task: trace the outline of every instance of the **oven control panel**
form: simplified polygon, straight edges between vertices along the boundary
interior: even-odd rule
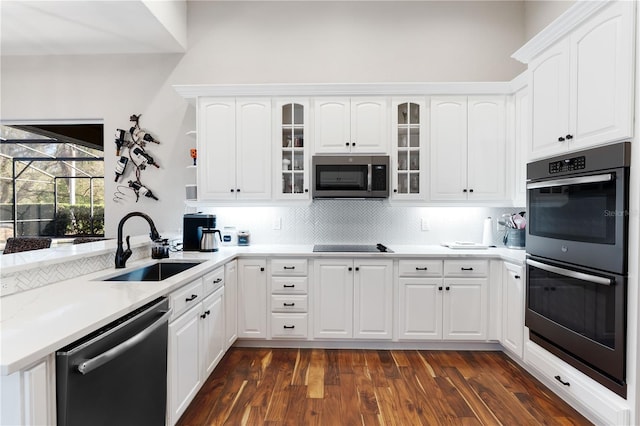
[[[549,163],[549,172],[550,174],[566,172],[580,170],[585,168],[585,156],[576,157],[552,162]]]

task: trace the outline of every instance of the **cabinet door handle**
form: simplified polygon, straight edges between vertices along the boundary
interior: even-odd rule
[[[284,325],[283,328],[286,329],[294,329],[295,327],[295,325],[291,325],[291,326]]]
[[[357,144],[354,142],[350,145],[354,146]]]
[[[469,192],[472,193],[475,191],[473,189],[469,189]]]
[[[222,282],[222,279],[220,278],[218,278],[214,280],[213,283],[216,284]]]
[[[558,138],[559,143],[560,142],[564,142],[565,140],[565,138],[561,136],[561,137]]]
[[[439,291],[442,291],[443,289],[442,285],[441,287],[440,285],[438,288]]]
[[[230,189],[231,194],[232,193],[236,191],[234,189]]]
[[[198,296],[196,294],[192,294],[191,297],[186,298],[185,301],[188,302],[195,300]]]
[[[450,287],[448,286],[444,288],[446,289],[444,290],[449,291],[450,289]]]
[[[570,140],[573,139],[573,135],[569,134],[568,134],[565,136],[566,140]]]
[[[238,187],[238,189],[236,189],[236,192],[240,192],[241,191]]]
[[[359,267],[355,267],[355,271],[359,271]]]
[[[416,269],[415,267],[416,271],[426,271],[429,269],[426,267],[416,267]]]
[[[309,190],[308,189],[304,189],[304,192],[307,193],[308,193]]]
[[[348,267],[348,271],[352,271],[354,269],[352,267]]]
[[[467,191],[466,187],[464,190],[463,188],[463,193],[466,193]]]
[[[293,284],[284,284],[283,287],[286,288],[293,288],[296,286]]]
[[[521,278],[520,275],[515,275],[514,278],[516,279],[520,279]]]
[[[285,303],[287,302],[283,303],[283,306],[287,307],[291,307],[295,306],[295,303]]]
[[[461,270],[464,271],[473,271],[473,268],[471,267],[469,268],[461,267]]]
[[[262,272],[264,272],[265,268],[263,267],[261,267],[260,270]]]
[[[205,318],[209,315],[210,315],[210,310],[208,310],[204,312],[200,317],[204,319]]]
[[[396,189],[394,189],[393,192],[396,193],[399,191]]]
[[[347,143],[346,141],[345,146],[349,147],[350,143],[348,141]]]
[[[284,266],[283,269],[286,270],[294,270],[295,268],[295,266],[287,267],[289,266]]]
[[[561,377],[562,376],[557,375],[556,377],[555,375],[555,379],[565,386],[570,386],[570,383],[568,382],[563,381]]]

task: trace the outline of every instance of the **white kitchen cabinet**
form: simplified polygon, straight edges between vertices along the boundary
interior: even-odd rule
[[[169,424],[175,424],[224,354],[225,348],[224,299],[225,289],[220,277],[224,271],[220,268],[171,293],[169,297],[170,305],[179,315],[173,315],[168,328],[168,416]],[[182,299],[187,303],[181,304]]]
[[[237,265],[237,259],[225,264],[224,270],[225,284],[224,283],[225,291],[224,299],[225,301],[225,330],[226,349],[232,346],[238,336],[237,318],[238,300],[238,288]]]
[[[338,339],[351,338],[353,333],[353,259],[316,259],[314,263],[314,278],[313,282],[314,288],[313,296],[314,316],[314,338],[334,338]]]
[[[532,125],[529,158],[539,158],[618,140],[628,139],[633,136],[634,65],[633,60],[634,10],[635,2],[618,1],[613,2],[574,30],[567,36],[534,58],[529,64],[529,85],[531,89],[531,117]]]
[[[431,129],[430,148],[430,199],[435,201],[468,200],[506,200],[506,120],[504,96],[446,96],[431,98],[430,123]]]
[[[392,190],[391,199],[396,200],[424,200],[426,196],[426,160],[425,149],[427,145],[427,110],[425,98],[392,98],[392,143],[393,147],[392,152]]]
[[[247,258],[238,260],[238,338],[267,338],[267,283],[266,260],[262,258],[253,259]]]
[[[203,359],[201,375],[204,382],[224,355],[226,348],[224,312],[225,298],[225,287],[219,289],[205,299],[202,303],[202,312],[200,315],[202,327],[201,339]]]
[[[0,377],[1,400],[0,425],[50,425],[56,423],[56,405],[55,354],[38,361],[27,368],[7,376]]]
[[[443,281],[442,277],[436,278],[420,277],[399,277],[399,284],[398,333],[400,339],[417,340],[440,340],[442,336],[442,315],[443,301],[442,297]]]
[[[198,304],[169,324],[168,375],[169,384],[168,389],[168,408],[169,424],[174,425],[186,409],[200,388],[203,382],[201,375],[202,354],[200,340],[200,316],[202,312],[202,304]]]
[[[524,318],[525,300],[524,285],[523,266],[505,262],[503,263],[502,284],[502,298],[503,302],[502,311],[502,333],[501,344],[508,350],[521,359],[523,357],[524,327]]]
[[[354,263],[354,338],[367,339],[391,339],[393,327],[393,260],[378,260],[356,259]]]
[[[393,292],[393,283],[392,276],[393,262],[389,260],[347,259],[319,259],[314,261],[314,290],[313,294],[314,316],[314,338],[339,338],[388,339],[392,338]]]
[[[275,144],[274,171],[274,193],[278,199],[288,200],[309,199],[310,161],[308,145],[309,111],[309,103],[307,99],[284,100],[276,99],[274,107],[274,131],[273,140]]]
[[[397,318],[398,324],[398,338],[402,340],[486,340],[488,323],[488,260],[446,259],[443,264],[443,260],[401,260],[399,270],[399,294]]]
[[[198,197],[199,201],[214,200],[262,200],[271,198],[271,161],[264,161],[271,158],[271,99],[261,99],[207,98],[200,98],[198,105]]]
[[[388,153],[389,139],[388,100],[383,97],[341,98],[323,97],[314,99],[314,153],[377,153],[384,154]]]
[[[291,259],[274,259],[270,260],[271,282],[271,338],[308,338],[308,296],[307,292],[308,286],[308,259],[293,258]]]

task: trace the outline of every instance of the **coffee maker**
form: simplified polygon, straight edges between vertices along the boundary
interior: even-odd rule
[[[216,216],[214,215],[199,213],[191,213],[189,214],[185,214],[183,218],[183,251],[200,251],[200,242],[202,235],[202,228],[216,228]]]

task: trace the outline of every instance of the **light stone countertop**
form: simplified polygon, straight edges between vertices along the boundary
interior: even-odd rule
[[[525,256],[524,250],[512,250],[504,248],[474,249],[469,250],[451,249],[440,246],[388,246],[395,253],[313,253],[313,245],[253,245],[245,247],[223,247],[216,253],[184,252],[171,254],[171,260],[192,259],[203,260],[202,264],[160,282],[113,282],[101,280],[155,262],[149,259],[129,263],[125,270],[108,269],[38,288],[13,294],[0,298],[0,375],[9,375],[25,367],[149,302],[174,290],[238,257],[254,257],[258,256],[289,257],[359,258],[363,257],[386,258],[468,257],[493,258],[523,264]],[[19,262],[15,260],[5,265],[5,260],[0,255],[0,267],[18,271],[31,265],[46,262],[58,263],[85,255],[90,247],[81,245],[68,249],[53,249],[58,253],[41,253],[22,256]],[[107,252],[114,249],[116,243],[112,241],[96,248]],[[139,242],[148,242],[148,237],[137,237]]]

